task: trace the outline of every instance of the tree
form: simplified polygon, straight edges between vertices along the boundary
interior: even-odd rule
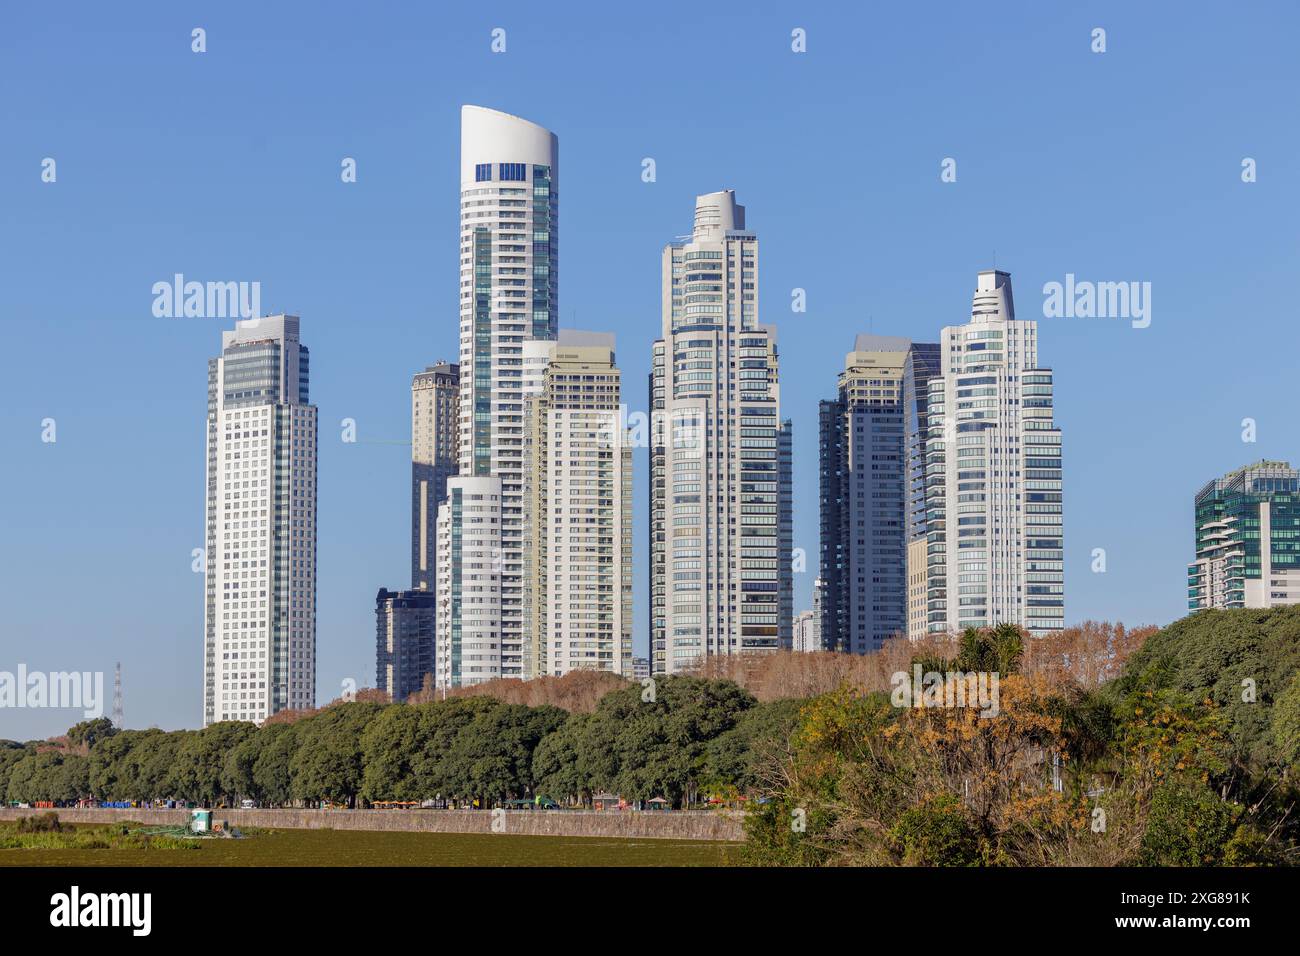
[[[66,754],[53,750],[28,753],[14,764],[10,770],[7,794],[8,800],[32,803],[39,801],[72,802],[87,796],[89,788],[88,779],[88,760],[84,755]]]
[[[1271,718],[1271,736],[1275,759],[1293,778],[1300,773],[1300,672],[1297,672],[1276,700]]]
[[[459,798],[472,796],[473,787],[465,752],[453,750],[459,734],[481,714],[502,706],[497,700],[487,697],[453,697],[443,701],[418,706],[419,722],[417,737],[420,747],[410,762],[414,777],[413,791],[426,797]]]
[[[788,699],[759,704],[742,712],[734,726],[711,739],[707,744],[704,778],[706,784],[717,790],[727,789],[750,794],[758,789],[764,766],[785,753],[791,734],[798,728],[805,701]]]
[[[420,750],[421,713],[417,708],[408,706],[387,707],[366,726],[361,738],[362,755],[364,768],[361,795],[366,801],[389,800],[411,800],[422,799],[412,765]]]
[[[257,728],[249,722],[224,721],[212,724],[191,735],[178,751],[170,780],[174,792],[183,799],[211,806],[223,803],[228,792],[223,777],[227,756],[237,747],[251,736]]]
[[[8,791],[8,784],[13,766],[30,753],[35,752],[19,742],[10,740],[0,740],[0,798],[4,798]]]
[[[1232,760],[1245,772],[1258,776],[1273,764],[1275,744],[1271,725],[1273,704],[1288,687],[1300,667],[1300,605],[1265,609],[1205,610],[1180,619],[1153,636],[1130,658],[1121,676],[1107,687],[1113,699],[1121,699],[1139,690],[1174,690],[1198,701],[1209,699],[1227,716],[1226,732],[1233,746]]]
[[[295,722],[262,726],[251,740],[251,745],[255,747],[251,768],[252,785],[251,794],[254,799],[276,806],[288,805],[293,799],[292,777],[290,767],[299,746],[300,729]]]
[[[541,740],[532,755],[532,775],[538,793],[564,803],[575,801],[585,802],[591,795],[591,774],[588,768],[580,766],[579,747],[586,734],[586,727],[593,719],[592,714],[571,714],[561,725]]]
[[[587,726],[588,746],[599,760],[601,748],[608,746],[615,768],[612,785],[624,797],[638,801],[661,795],[676,807],[694,801],[706,770],[706,750],[708,742],[731,728],[743,712],[756,705],[754,697],[731,681],[712,681],[697,677],[671,676],[656,679],[654,700],[644,700],[641,687],[635,685],[604,696],[595,714],[596,720]]]
[[[310,801],[324,800],[353,807],[360,791],[364,769],[360,737],[366,725],[384,706],[377,703],[350,702],[331,706],[295,725],[298,733],[298,746],[289,764],[292,793],[295,799]]]
[[[448,759],[456,774],[462,775],[457,795],[480,798],[481,806],[494,800],[522,797],[533,790],[532,755],[541,740],[564,724],[567,714],[559,708],[548,706],[532,708],[516,704],[503,704],[481,711],[459,731],[448,753]]]
[[[149,733],[130,754],[134,766],[132,791],[126,795],[126,799],[142,801],[176,798],[180,796],[173,773],[180,752],[196,731],[183,731],[167,732],[158,731]]]
[[[110,719],[100,717],[78,723],[70,728],[67,734],[68,742],[72,747],[81,748],[87,752],[99,741],[114,735],[119,732]]]

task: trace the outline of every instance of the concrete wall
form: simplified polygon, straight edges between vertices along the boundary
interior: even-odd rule
[[[504,834],[721,841],[740,841],[744,840],[740,815],[708,811],[674,812],[600,811],[509,811],[504,811]],[[453,833],[492,833],[492,815],[489,811],[451,810],[284,810],[213,810],[213,820],[244,827],[406,831]],[[176,825],[189,823],[190,811],[159,809],[56,809],[61,821],[71,823],[107,823],[130,820],[149,825]],[[8,821],[52,811],[0,808],[0,820]]]

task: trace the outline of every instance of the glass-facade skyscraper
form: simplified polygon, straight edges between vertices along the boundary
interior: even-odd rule
[[[914,343],[905,338],[859,335],[838,379],[837,398],[820,403],[819,426],[820,576],[823,583],[821,640],[826,649],[861,654],[880,649],[884,641],[907,631],[907,546],[913,523],[913,454],[919,454],[919,441],[908,430],[917,427],[918,387],[924,389],[937,364],[938,345]]]
[[[1196,558],[1188,567],[1188,607],[1192,611],[1210,608],[1265,608],[1300,603],[1300,473],[1286,462],[1261,460],[1208,482],[1194,497]]]

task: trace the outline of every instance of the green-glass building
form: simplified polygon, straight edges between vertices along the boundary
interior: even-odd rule
[[[1300,603],[1300,472],[1285,462],[1261,460],[1207,483],[1194,498],[1196,558],[1188,567],[1188,609],[1268,607]]]

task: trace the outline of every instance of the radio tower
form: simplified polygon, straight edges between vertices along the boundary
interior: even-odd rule
[[[121,675],[121,665],[118,661],[115,668],[114,690],[112,722],[115,727],[120,730],[123,728],[123,701]]]

